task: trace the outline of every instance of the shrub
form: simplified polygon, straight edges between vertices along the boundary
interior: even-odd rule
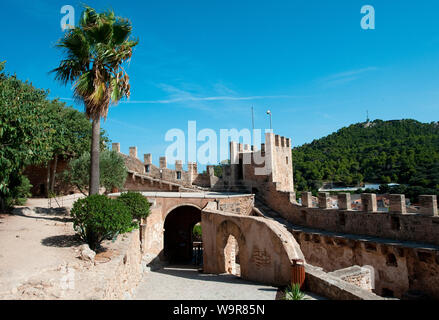
[[[200,224],[196,224],[193,229],[193,235],[195,239],[201,241],[202,237],[202,228]]]
[[[129,209],[133,217],[134,218],[140,220],[141,218],[145,218],[149,215],[150,211],[150,206],[149,202],[141,193],[129,191],[121,194],[118,200],[125,204]]]
[[[74,229],[85,242],[89,244],[90,248],[94,250],[98,248],[103,240],[110,238],[114,239],[117,235],[132,231],[137,226],[132,221],[132,216],[128,207],[119,201],[108,198],[104,195],[93,195],[75,202],[71,211],[71,215],[74,221]]]
[[[30,190],[32,187],[29,180],[26,176],[22,175],[11,176],[10,193],[6,199],[6,208],[10,208],[16,205],[21,206],[25,204],[27,200],[31,195]]]

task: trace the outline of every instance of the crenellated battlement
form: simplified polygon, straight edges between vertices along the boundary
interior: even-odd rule
[[[439,245],[439,217],[437,207],[437,197],[433,195],[423,195],[419,197],[419,205],[407,207],[404,195],[396,194],[389,195],[389,211],[379,211],[377,205],[377,199],[375,194],[366,193],[360,194],[361,204],[356,211],[352,207],[351,193],[341,193],[337,195],[338,208],[334,206],[329,194],[324,192],[319,193],[317,198],[312,196],[311,192],[301,192],[301,205],[296,202],[294,193],[277,191],[275,183],[261,195],[268,206],[277,212],[285,219],[295,225],[335,232],[368,236],[387,239]]]
[[[437,199],[437,195],[423,195],[419,196],[419,208],[417,212],[408,213],[406,202],[405,195],[401,194],[389,194],[389,213],[408,214],[418,214],[426,216],[438,216]],[[362,210],[352,210],[351,201],[351,193],[339,193],[337,195],[338,209],[343,210],[374,213],[380,212],[378,210],[376,194],[370,193],[365,193],[361,194]],[[329,205],[329,198],[330,196],[328,192],[318,192],[318,208],[323,209],[331,209]],[[301,198],[302,202],[302,206],[312,208],[312,196],[311,192],[302,192]]]
[[[270,150],[286,150],[290,153],[292,146],[291,139],[283,136],[277,135],[273,133],[266,133],[266,142],[270,139]],[[252,153],[261,152],[266,153],[266,143],[261,143],[261,146],[254,145],[244,144],[237,142],[232,141],[230,144],[230,148],[236,150],[237,153],[246,153],[250,152]]]
[[[141,175],[145,175],[155,179],[166,181],[172,183],[179,184],[185,187],[193,187],[197,186],[206,187],[210,187],[210,182],[211,176],[208,172],[213,172],[213,170],[200,174],[198,171],[197,164],[193,162],[189,162],[187,166],[187,171],[183,170],[183,160],[175,160],[175,169],[168,168],[168,162],[166,157],[164,156],[159,157],[159,165],[158,167],[153,164],[152,153],[144,154],[143,163],[138,157],[137,147],[129,147],[129,154],[127,155],[122,153],[120,143],[113,143],[111,148],[115,151],[123,155],[125,159],[125,164],[130,172],[134,172]]]
[[[268,181],[277,184],[279,190],[294,192],[291,145],[291,139],[270,132],[265,134],[265,142],[259,146],[255,145],[242,144],[234,141],[230,142],[230,152],[231,174],[228,183],[230,185],[235,185],[239,184],[244,185],[250,188],[263,188],[263,184]]]

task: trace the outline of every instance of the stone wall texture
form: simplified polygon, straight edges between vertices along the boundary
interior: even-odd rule
[[[96,298],[114,300],[124,299],[130,296],[142,278],[143,269],[141,264],[142,256],[140,246],[139,230],[135,230],[129,234],[119,236],[118,241],[117,250],[119,254],[106,264],[98,265],[99,269],[99,273],[102,277],[103,289],[101,295]]]
[[[367,290],[365,290],[360,287],[345,281],[339,278],[324,272],[321,268],[314,267],[311,265],[306,265],[305,268],[306,273],[305,288],[309,291],[332,300],[385,300],[385,299]]]
[[[298,205],[293,197],[295,197],[294,193],[277,191],[274,184],[267,184],[262,194],[265,202],[271,208],[277,212],[285,219],[294,224],[301,226],[335,232],[369,236],[396,240],[401,241],[407,241],[439,245],[439,216],[430,216],[422,214],[410,214],[379,212],[373,212],[346,210],[314,208],[310,208]]]
[[[439,271],[439,250],[434,247],[421,247],[411,246],[405,243],[385,242],[381,239],[365,239],[350,237],[345,237],[328,233],[321,233],[301,231],[292,231],[300,246],[302,251],[308,263],[314,266],[321,267],[326,273],[356,265],[362,266],[369,265],[374,268],[375,292],[380,295],[392,292],[394,297],[401,298],[408,290],[416,290],[424,292],[433,298],[439,299],[439,279],[437,275]]]
[[[259,217],[244,216],[223,212],[215,209],[216,203],[210,203],[202,212],[203,243],[204,251],[203,268],[206,273],[227,273],[226,266],[230,258],[225,256],[225,251],[230,235],[236,239],[239,251],[240,276],[245,279],[278,286],[288,285],[291,280],[291,260],[304,258],[299,246],[292,235],[283,227],[279,223]]]

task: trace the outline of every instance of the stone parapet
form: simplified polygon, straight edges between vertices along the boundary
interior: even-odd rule
[[[302,192],[301,196],[302,202],[302,206],[310,208],[312,207],[312,193],[310,192]]]
[[[145,165],[151,165],[152,163],[152,155],[150,154],[144,154],[144,161]]]
[[[120,143],[112,143],[112,150],[120,153]]]
[[[160,169],[166,169],[167,167],[167,161],[166,157],[160,157],[160,165],[159,163]]]
[[[435,195],[420,195],[419,198],[420,208],[420,212],[422,215],[433,216],[438,216],[437,200],[437,196]]]
[[[133,158],[137,158],[137,147],[130,147],[129,150],[129,156]]]
[[[399,213],[403,214],[407,213],[406,204],[405,195],[397,194],[391,194],[390,196],[389,194],[390,206],[389,211],[395,213]]]
[[[376,194],[370,193],[363,193],[362,195],[361,193],[361,198],[363,209],[363,211],[368,212],[377,212],[377,203]]]
[[[351,210],[351,197],[350,193],[340,193],[337,195],[338,201],[338,208],[342,210]]]
[[[328,201],[329,193],[327,192],[319,192],[318,195],[318,202],[319,208],[326,209],[328,208]]]

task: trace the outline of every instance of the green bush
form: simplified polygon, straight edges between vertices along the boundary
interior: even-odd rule
[[[149,202],[141,193],[137,192],[127,191],[129,192],[123,193],[119,196],[118,200],[125,204],[129,209],[133,217],[134,218],[140,220],[141,218],[145,218],[149,215],[150,211],[150,206]]]
[[[74,221],[74,228],[84,242],[88,243],[92,250],[96,250],[100,245],[103,240],[117,237],[117,235],[132,231],[136,226],[132,220],[132,216],[128,207],[120,201],[114,200],[109,198],[104,195],[93,195],[75,202],[71,211],[71,215]]]
[[[193,234],[194,238],[201,241],[202,237],[202,228],[200,224],[196,224],[193,229]]]
[[[17,205],[20,206],[24,205],[29,197],[31,197],[30,190],[32,187],[29,180],[26,176],[22,175],[18,175],[16,176],[12,176],[11,179],[10,189],[10,193],[6,199],[6,208],[10,208]]]

